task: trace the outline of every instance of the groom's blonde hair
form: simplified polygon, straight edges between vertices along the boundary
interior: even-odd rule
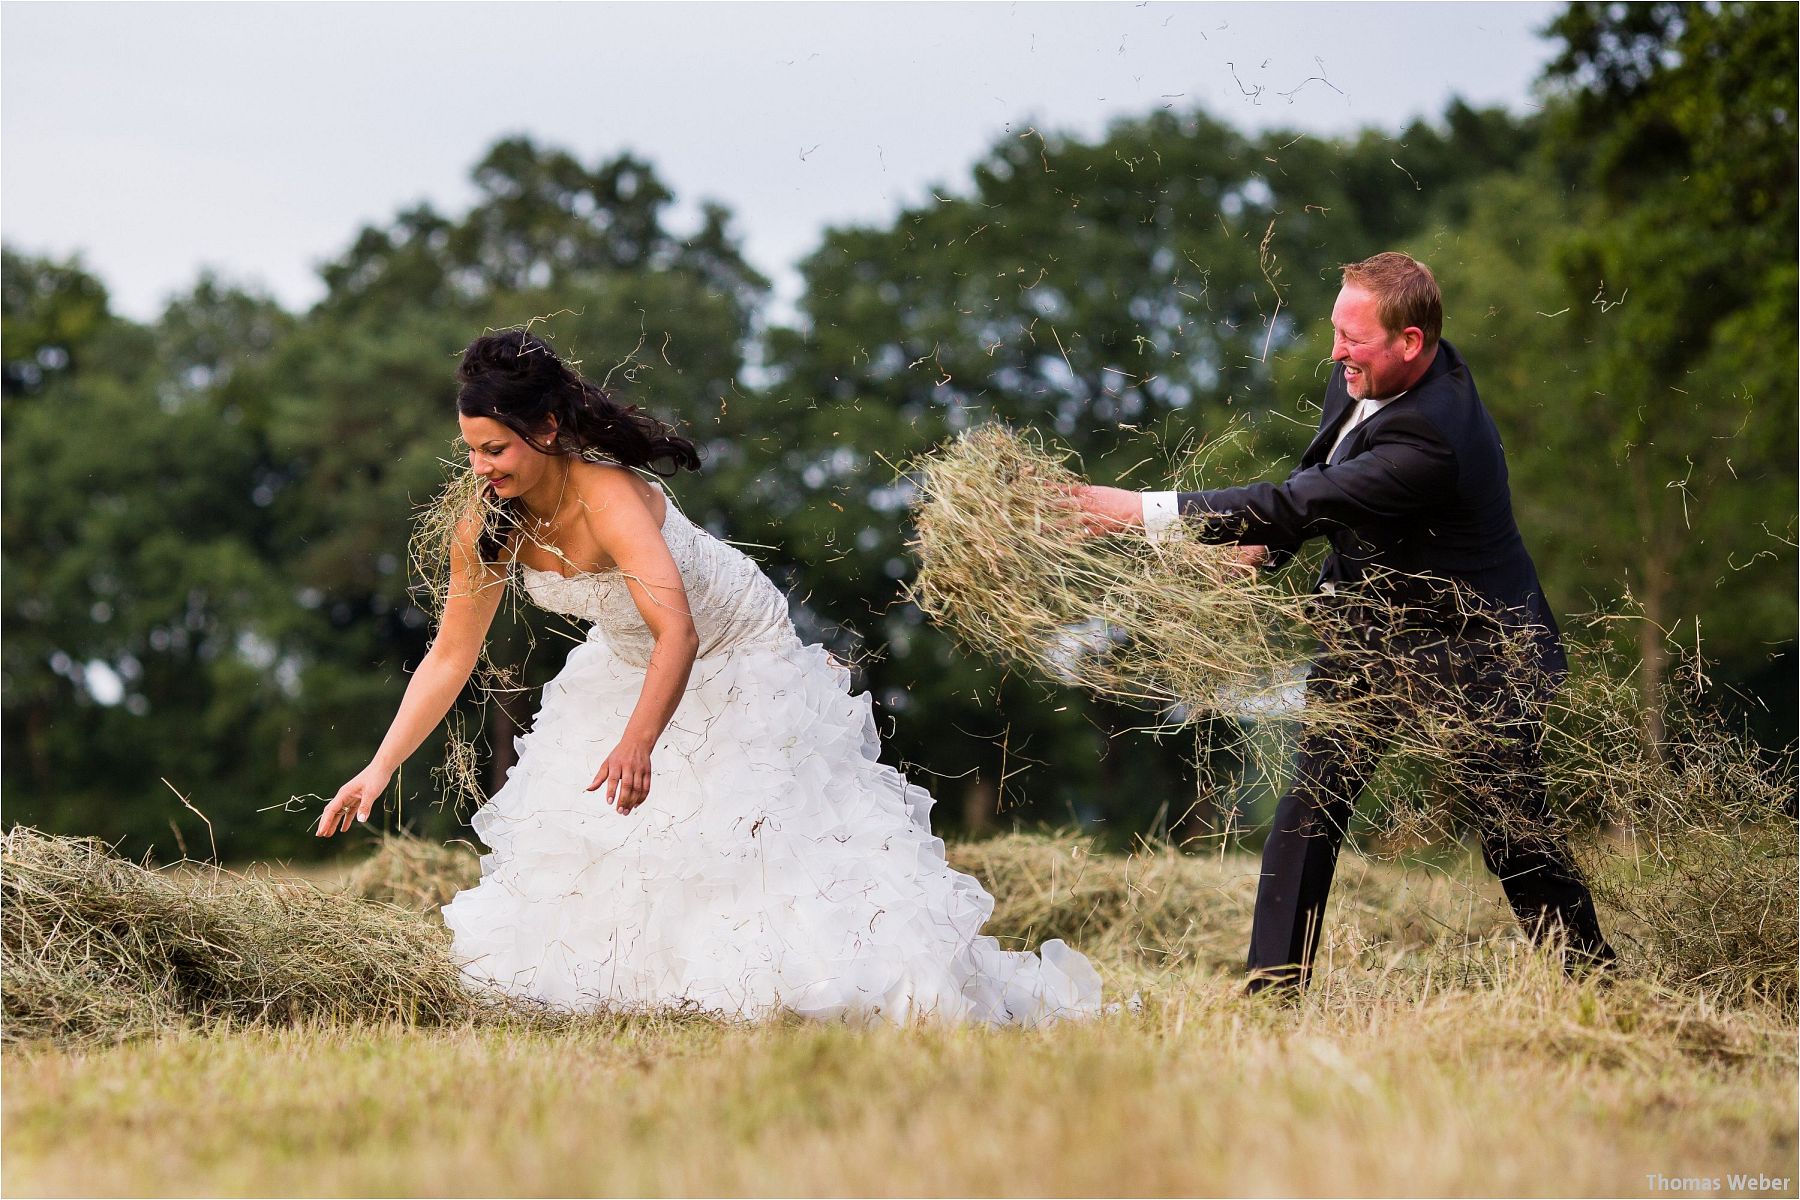
[[[1365,289],[1377,299],[1379,318],[1385,330],[1393,336],[1410,327],[1418,327],[1424,335],[1424,348],[1428,350],[1436,345],[1441,335],[1443,319],[1441,291],[1430,269],[1408,255],[1397,252],[1384,252],[1359,262],[1342,266],[1343,283]]]

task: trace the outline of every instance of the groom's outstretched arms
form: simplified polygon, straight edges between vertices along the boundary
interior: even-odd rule
[[[1176,492],[1142,493],[1105,486],[1081,485],[1072,489],[1071,498],[1088,534],[1104,534],[1143,529],[1150,540],[1156,542],[1166,537],[1169,529],[1180,517],[1176,507]],[[1265,545],[1243,544],[1238,559],[1245,568],[1282,565],[1293,552],[1291,546],[1273,550]]]
[[[1280,565],[1306,540],[1338,528],[1368,527],[1413,518],[1454,496],[1458,470],[1453,450],[1427,420],[1401,418],[1388,420],[1378,441],[1350,459],[1298,469],[1282,483],[1263,482],[1206,491],[1141,493],[1111,487],[1083,486],[1073,496],[1089,532],[1102,533],[1141,528],[1153,542],[1167,535],[1177,521],[1185,521],[1200,541],[1269,547],[1268,566]]]
[[[1425,511],[1445,505],[1454,495],[1458,475],[1454,452],[1427,421],[1392,420],[1383,428],[1381,439],[1360,453],[1333,465],[1321,464],[1295,471],[1286,481],[1178,494],[1177,509],[1201,541],[1253,543],[1290,548],[1336,528],[1365,528],[1413,518]]]

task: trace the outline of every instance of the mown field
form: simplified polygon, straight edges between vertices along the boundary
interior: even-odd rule
[[[953,849],[1001,898],[992,929],[1026,943],[1061,935],[1093,955],[1120,1007],[1097,1021],[1026,1032],[959,1028],[861,1029],[783,1021],[753,1027],[673,1015],[556,1019],[476,1010],[371,1020],[369,999],[351,994],[301,1011],[291,1002],[229,1012],[220,992],[209,1015],[157,1019],[121,1041],[103,1021],[69,1022],[59,1036],[18,1036],[31,998],[8,994],[2,1181],[7,1194],[1032,1194],[1669,1195],[1651,1177],[1782,1180],[1770,1193],[1795,1194],[1796,1026],[1788,1004],[1668,986],[1641,960],[1615,983],[1572,983],[1514,937],[1493,885],[1467,864],[1412,870],[1345,857],[1318,985],[1297,1005],[1241,996],[1237,974],[1257,865],[1249,857],[1101,856],[1071,839],[1019,836]],[[466,876],[468,860],[393,841],[346,881],[263,881],[288,896],[332,893],[309,918],[329,922],[330,904],[359,905],[421,925],[434,898]],[[233,876],[207,880],[209,903],[237,903]]]

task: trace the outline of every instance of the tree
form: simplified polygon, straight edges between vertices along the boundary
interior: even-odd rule
[[[1602,458],[1563,441],[1569,483],[1588,496],[1620,495],[1628,501],[1595,554],[1601,570],[1626,580],[1649,617],[1640,639],[1645,697],[1654,704],[1668,667],[1664,631],[1686,621],[1689,643],[1702,639],[1718,654],[1749,661],[1794,638],[1793,537],[1797,344],[1796,203],[1796,31],[1791,12],[1775,5],[1574,4],[1550,26],[1565,46],[1547,75],[1557,104],[1547,149],[1554,163],[1583,198],[1552,256],[1564,287],[1560,302],[1585,363],[1564,428],[1611,452]]]
[[[4,367],[0,371],[0,394],[7,398],[35,393],[50,379],[73,370],[76,361],[112,321],[104,285],[84,269],[77,258],[62,262],[25,255],[8,247],[0,251],[0,339],[5,345]]]
[[[280,605],[281,591],[266,562],[267,522],[252,500],[267,455],[240,402],[257,388],[249,380],[287,324],[273,303],[205,279],[150,329],[101,314],[66,361],[81,363],[8,398],[5,489],[6,602],[5,703],[10,815],[53,828],[155,839],[166,834],[171,814],[187,816],[169,788],[190,792],[215,815],[220,851],[260,846],[273,828],[252,799],[280,769],[279,739],[271,723],[284,698],[280,645],[267,616]],[[54,308],[66,296],[103,297],[103,290],[64,274],[59,289],[17,289]],[[26,304],[13,314],[24,328],[68,330],[71,323]],[[44,264],[16,256],[8,264],[29,279],[49,276]]]

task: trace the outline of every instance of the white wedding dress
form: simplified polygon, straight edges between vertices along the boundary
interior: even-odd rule
[[[638,698],[653,640],[617,572],[572,576],[522,569],[523,589],[540,607],[592,622],[588,636],[544,690],[541,708],[505,784],[473,817],[473,830],[488,847],[480,881],[441,909],[466,983],[565,1009],[681,1007],[752,1019],[784,1010],[812,1017],[901,1023],[929,1019],[1032,1025],[1100,1011],[1100,979],[1085,957],[1053,939],[1038,953],[1006,951],[981,930],[994,904],[976,880],[949,867],[928,822],[931,796],[880,762],[870,697],[850,694],[850,676],[821,647],[800,643],[779,590],[748,557],[693,525],[669,500],[662,530],[685,585],[701,644],[685,696],[652,755],[652,786],[647,802],[623,816],[587,787],[621,733]]]

